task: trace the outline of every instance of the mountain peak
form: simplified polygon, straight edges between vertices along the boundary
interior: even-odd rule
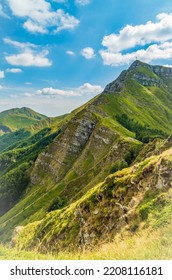
[[[139,83],[144,86],[154,86],[158,87],[163,85],[164,87],[171,86],[172,72],[172,68],[158,65],[150,65],[139,60],[135,60],[130,66],[127,70],[122,71],[118,78],[106,86],[104,90],[104,93],[112,93],[121,91],[124,87],[125,86],[125,82],[129,79],[133,80]]]
[[[130,66],[128,70],[130,71],[139,67],[142,67],[151,68],[151,65],[150,65],[139,60],[135,60]]]

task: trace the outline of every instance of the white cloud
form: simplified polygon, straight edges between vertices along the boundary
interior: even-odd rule
[[[34,21],[28,20],[23,24],[23,27],[32,33],[38,33],[36,32],[44,34],[49,32],[48,31],[48,30],[40,25],[37,25],[39,24],[32,22]]]
[[[74,56],[75,54],[73,51],[69,50],[65,52],[67,53],[65,54],[71,55],[69,56]]]
[[[4,78],[5,76],[4,71],[0,71],[0,79]]]
[[[85,84],[81,86],[78,88],[79,92],[81,92],[82,96],[84,94],[97,94],[102,92],[103,90],[103,88],[99,85],[92,85],[89,83],[85,83]]]
[[[172,42],[167,42],[159,45],[157,44],[150,45],[149,47],[145,49],[141,49],[137,51],[130,53],[123,54],[121,53],[113,53],[106,51],[100,51],[100,54],[102,58],[105,65],[109,65],[114,66],[122,65],[131,63],[133,60],[138,59],[146,62],[150,62],[157,59],[172,59]]]
[[[32,94],[27,92],[23,94],[25,97],[32,97],[34,95]]]
[[[0,84],[0,90],[4,89],[3,88],[2,84],[1,86]]]
[[[75,2],[76,4],[84,6],[90,3],[90,0],[75,0]]]
[[[72,90],[64,90],[56,89],[51,87],[49,88],[43,88],[42,90],[38,90],[37,93],[37,94],[42,95],[53,96],[57,95],[66,96],[81,96],[81,94],[79,94],[79,93]]]
[[[35,11],[43,12],[48,11],[51,7],[49,3],[43,0],[8,0],[7,1],[14,15],[21,17],[25,17],[30,15],[31,14]]]
[[[142,60],[146,62],[150,62],[157,59],[172,59],[172,14],[166,14],[165,13],[157,15],[157,22],[153,23],[154,22],[149,21],[145,24],[132,26],[130,25],[125,26],[124,28],[120,30],[119,34],[111,34],[103,38],[102,44],[105,48],[99,51],[105,65],[117,66],[131,63],[133,60],[138,59]],[[127,49],[131,49],[137,46],[138,51],[126,51]],[[125,50],[125,53],[122,52]]]
[[[25,82],[26,85],[32,85],[32,83],[30,82]]]
[[[23,42],[23,43],[16,41],[12,40],[9,38],[4,38],[3,40],[4,42],[13,46],[17,48],[23,49],[27,50],[25,49],[37,48],[38,46],[34,44],[27,42]]]
[[[145,24],[137,25],[133,26],[131,25],[127,25],[122,29],[120,30],[119,34],[111,34],[103,38],[102,45],[108,49],[108,51],[113,52],[118,52],[141,45],[142,46],[146,44],[149,44],[153,42],[164,42],[172,39],[172,14],[164,14],[166,13],[157,15],[157,22],[153,23],[154,22],[149,21]]]
[[[45,88],[41,89],[36,92],[37,95],[48,96],[65,96],[69,97],[82,96],[89,94],[97,94],[102,92],[103,90],[103,88],[101,86],[97,85],[92,85],[88,83],[85,83],[85,84],[77,88],[64,90],[52,88],[53,87]]]
[[[9,20],[9,16],[3,11],[3,8],[1,4],[0,5],[0,17],[8,18]]]
[[[53,11],[51,6],[50,3],[44,0],[7,0],[10,8],[11,8],[13,14],[18,17],[25,19],[23,26],[27,30],[32,33],[40,33],[44,34],[49,32],[49,28],[54,28],[54,32],[58,32],[62,30],[69,30],[73,29],[79,24],[79,20],[60,9],[56,10],[58,11]]]
[[[28,66],[43,67],[47,67],[52,65],[52,62],[45,56],[48,54],[48,50],[47,52],[43,52],[38,54],[36,54],[29,52],[23,52],[23,53],[6,56],[5,57],[6,60],[9,64],[19,66],[17,65],[24,66]]]
[[[79,23],[79,20],[77,19],[73,16],[72,16],[60,9],[58,9],[56,13],[56,17],[57,27],[55,31],[56,32],[58,32],[62,30],[71,30],[75,28]]]
[[[52,63],[47,57],[48,53],[49,54],[48,50],[38,51],[38,48],[40,48],[40,46],[27,42],[22,43],[17,41],[14,41],[8,38],[4,38],[4,42],[11,45],[15,47],[21,51],[22,49],[22,52],[15,54],[5,56],[6,61],[11,65],[20,66],[28,66],[47,67],[52,65]]]
[[[167,65],[162,65],[165,67],[172,68],[172,65],[166,64]]]
[[[82,49],[81,53],[83,57],[84,56],[86,59],[90,59],[94,58],[95,55],[94,50],[94,49],[90,47],[85,47],[87,48]]]
[[[13,73],[19,73],[24,72],[19,68],[12,68],[10,69],[6,69],[6,72]]]

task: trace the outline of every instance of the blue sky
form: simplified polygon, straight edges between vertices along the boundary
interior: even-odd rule
[[[106,84],[113,80],[137,58],[151,64],[172,65],[172,3],[168,0],[128,0],[124,1],[114,0],[32,0],[1,0],[0,7],[0,111],[16,107],[26,106],[49,116],[57,116],[71,111],[84,103],[102,91]]]

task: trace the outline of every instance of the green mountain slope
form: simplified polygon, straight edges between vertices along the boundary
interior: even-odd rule
[[[89,191],[73,204],[61,210],[52,211],[42,220],[21,228],[16,234],[13,240],[16,246],[20,246],[21,249],[35,249],[46,254],[47,251],[56,252],[60,250],[68,251],[77,250],[79,246],[81,249],[96,245],[101,243],[105,240],[112,241],[116,234],[122,231],[136,232],[139,229],[148,227],[157,228],[163,227],[171,222],[172,204],[171,191],[172,167],[172,147],[159,155],[150,157],[143,161],[107,177],[104,182],[97,185]]]
[[[161,211],[171,211],[170,204],[166,196],[170,187],[165,180],[170,180],[171,164],[171,140],[168,136],[172,133],[172,90],[171,83],[172,69],[160,66],[152,66],[136,60],[128,70],[124,71],[115,81],[105,87],[104,92],[70,114],[59,119],[54,119],[46,130],[28,138],[5,148],[0,158],[1,169],[0,174],[0,197],[2,201],[0,223],[0,240],[4,242],[10,240],[15,227],[24,226],[13,242],[22,248],[36,248],[43,252],[45,247],[49,250],[62,250],[67,247],[74,249],[79,246],[95,245],[104,240],[113,239],[115,235],[126,227],[131,231],[137,230],[140,224],[149,218],[149,213],[143,215],[142,209],[144,198],[150,207],[150,212],[154,212],[154,201],[156,213],[156,203],[164,192],[165,197]],[[165,178],[157,171],[159,167],[167,174]],[[12,200],[12,204],[7,209],[4,202]],[[130,209],[132,199],[138,202]],[[144,172],[148,172],[148,181],[144,177]],[[162,206],[157,204],[157,212]],[[128,217],[128,211],[134,213]]]
[[[139,130],[141,140],[144,140],[144,135],[149,135],[148,139],[157,135],[165,136],[165,134],[172,134],[172,91],[171,86],[169,86],[171,80],[169,75],[172,75],[172,69],[170,68],[159,66],[151,66],[136,60],[127,71],[122,72],[118,79],[106,86],[103,94],[94,102],[95,106],[99,106],[102,110],[112,117],[116,119],[124,126],[135,133]]]
[[[30,176],[33,165],[37,157],[41,151],[45,149],[61,131],[60,129],[61,123],[65,118],[67,116],[63,116],[50,119],[50,123],[45,121],[40,121],[42,125],[35,123],[35,133],[29,131],[31,127],[27,127],[26,130],[24,128],[16,131],[7,133],[1,136],[0,137],[0,199],[0,215],[1,215],[12,207],[21,197],[27,188],[30,182]],[[34,112],[35,116],[37,114]],[[46,126],[42,129],[40,128]]]
[[[37,113],[29,108],[24,107],[20,109],[18,108],[7,110],[0,113],[0,130],[2,130],[2,132],[8,132],[17,130],[22,128],[26,128],[35,124],[42,120],[47,119],[49,119],[47,117],[41,114]]]
[[[30,109],[25,107],[24,107],[20,109],[19,108],[11,109],[0,113],[0,152],[1,152],[18,142],[27,138],[38,131],[50,125],[50,124],[53,120]]]

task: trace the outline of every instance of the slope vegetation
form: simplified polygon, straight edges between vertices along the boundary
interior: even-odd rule
[[[126,231],[132,233],[147,227],[160,228],[170,223],[172,210],[172,195],[171,191],[172,183],[172,147],[158,155],[150,157],[130,167],[117,172],[109,176],[101,183],[95,186],[75,202],[66,207],[61,210],[52,211],[42,220],[21,228],[13,239],[14,244],[23,249],[36,249],[41,252],[46,253],[47,251],[56,252],[63,250],[77,250],[79,246],[81,249],[97,245],[105,240],[111,241],[117,233]]]
[[[169,223],[169,217],[171,201],[170,185],[171,177],[171,140],[170,136],[172,132],[172,92],[171,83],[172,69],[160,66],[152,66],[136,60],[128,70],[124,71],[115,81],[105,87],[104,92],[70,114],[59,119],[55,119],[49,124],[49,128],[45,128],[34,135],[27,135],[26,138],[4,147],[0,157],[0,194],[1,204],[0,231],[0,241],[5,242],[10,241],[13,235],[13,243],[16,247],[29,250],[33,249],[45,253],[50,251],[56,253],[62,250],[76,250],[99,245],[103,240],[111,241],[121,232],[136,233],[144,227],[159,227]]]

